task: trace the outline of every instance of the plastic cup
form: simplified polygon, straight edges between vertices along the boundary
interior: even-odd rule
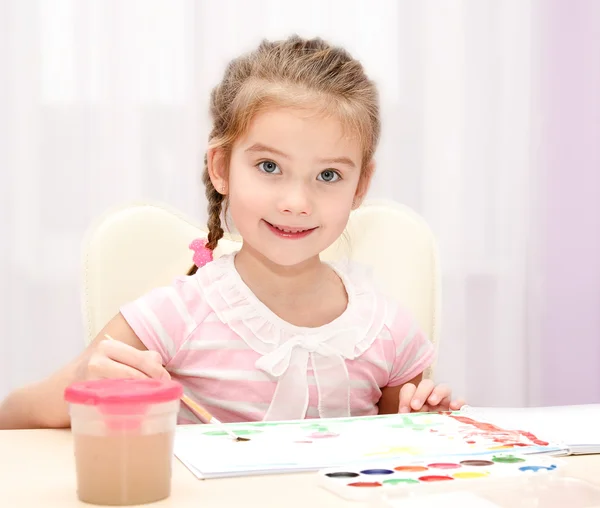
[[[91,504],[121,506],[150,503],[170,496],[173,455],[173,444],[180,398],[183,392],[181,384],[172,381],[121,379],[104,379],[73,384],[65,390],[65,399],[69,404],[77,477],[77,493],[80,500]]]

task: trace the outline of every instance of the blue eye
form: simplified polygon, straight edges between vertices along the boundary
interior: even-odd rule
[[[318,179],[325,182],[334,182],[341,178],[338,172],[333,170],[324,170],[319,174]]]
[[[276,163],[275,163],[271,161],[264,161],[260,163],[259,162],[258,166],[262,171],[266,173],[273,174],[279,173],[281,172]]]

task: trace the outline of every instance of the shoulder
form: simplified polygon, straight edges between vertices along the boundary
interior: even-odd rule
[[[228,258],[225,256],[200,267],[194,275],[182,275],[175,278],[169,284],[152,289],[137,299],[122,307],[122,311],[129,315],[136,314],[151,318],[158,317],[160,321],[167,320],[173,322],[180,320],[186,321],[189,327],[193,322],[196,326],[214,311],[215,301],[215,294],[223,292],[222,283],[227,280],[226,276],[228,263]]]
[[[390,338],[399,343],[412,336],[423,335],[414,316],[407,306],[391,296],[382,289],[381,283],[376,280],[370,267],[353,261],[344,260],[344,261],[332,264],[352,289],[354,296],[359,295],[362,302],[360,315],[364,316],[371,315],[380,315],[379,322],[381,326],[380,337],[385,338]],[[370,306],[372,312],[367,312]]]

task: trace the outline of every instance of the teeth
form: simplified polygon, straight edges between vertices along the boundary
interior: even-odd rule
[[[276,228],[277,229],[283,232],[290,233],[300,233],[308,230],[309,229],[297,230],[290,230],[275,226]]]
[[[289,233],[299,233],[307,230],[294,230],[294,231],[281,228],[277,228],[284,232]]]

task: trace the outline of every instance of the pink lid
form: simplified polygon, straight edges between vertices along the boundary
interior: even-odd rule
[[[75,383],[66,388],[64,395],[65,400],[70,403],[85,405],[124,404],[138,403],[147,404],[167,402],[179,399],[183,393],[183,389],[180,384],[172,380],[136,379],[102,379]]]

